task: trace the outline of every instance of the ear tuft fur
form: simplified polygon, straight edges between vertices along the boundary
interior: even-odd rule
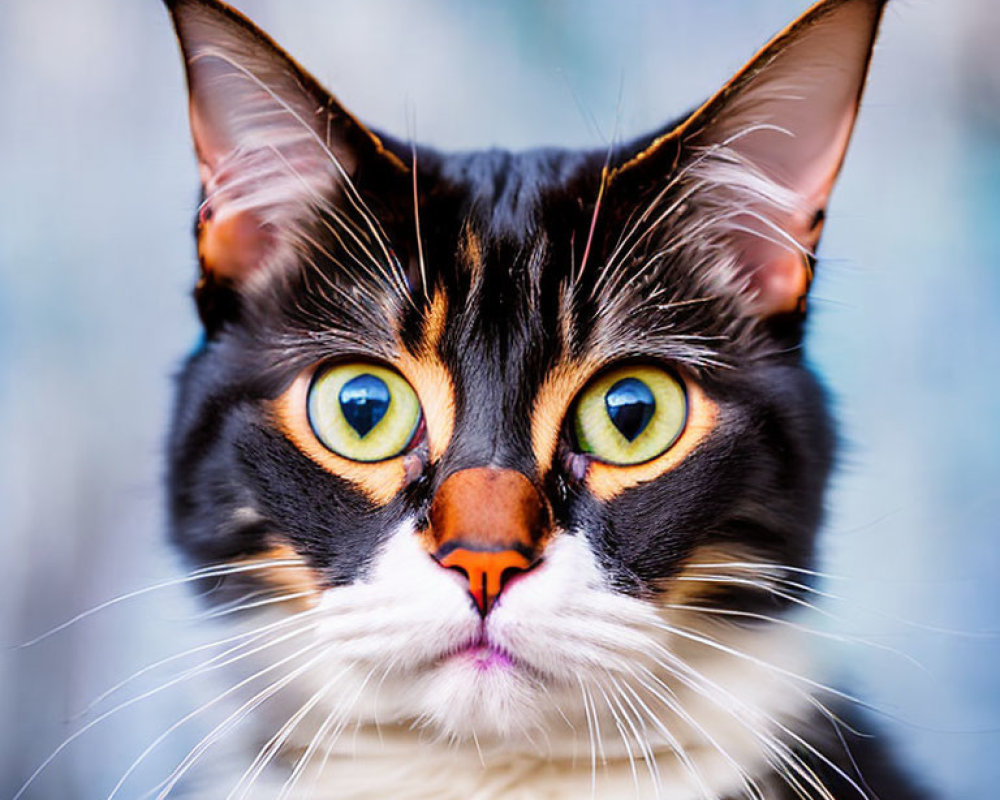
[[[618,170],[618,175],[661,167],[665,155],[678,169],[666,180],[693,187],[690,202],[697,209],[706,234],[728,242],[729,257],[711,283],[739,287],[749,312],[763,318],[802,310],[811,275],[812,260],[819,240],[828,199],[843,160],[855,120],[885,0],[822,0],[776,37],[719,92],[674,130],[662,137]]]
[[[316,209],[333,202],[337,193],[348,185],[357,163],[356,141],[367,139],[370,145],[377,141],[275,43],[241,14],[216,0],[167,0],[185,59],[190,99],[190,118],[204,196],[198,224],[199,254],[203,269],[216,280],[240,285],[262,273],[262,268],[288,259],[290,240]]]

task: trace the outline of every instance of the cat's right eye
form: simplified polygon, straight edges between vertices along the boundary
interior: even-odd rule
[[[343,457],[357,462],[377,462],[393,458],[403,453],[412,442],[419,429],[422,416],[420,403],[412,387],[397,373],[384,367],[369,363],[341,363],[318,372],[311,382],[306,402],[309,423],[315,436],[326,448]]]
[[[607,372],[595,379],[585,388],[576,402],[572,417],[572,424],[577,446],[580,450],[607,464],[623,466],[644,463],[662,454],[674,444],[683,432],[688,414],[688,403],[684,385],[673,374],[659,367],[646,365],[628,365]]]

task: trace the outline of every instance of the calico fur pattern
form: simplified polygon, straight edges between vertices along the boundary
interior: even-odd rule
[[[814,7],[703,108],[658,132],[609,150],[443,153],[365,129],[250,22],[215,0],[169,0],[188,68],[193,128],[205,195],[197,230],[202,271],[196,295],[207,338],[181,372],[168,454],[171,537],[192,564],[261,565],[229,576],[210,595],[216,603],[263,595],[271,605],[247,604],[239,625],[264,646],[234,664],[232,713],[253,719],[241,760],[219,777],[185,768],[171,779],[192,796],[339,798],[780,798],[920,798],[876,742],[854,731],[870,729],[811,661],[808,639],[795,625],[795,610],[812,596],[810,573],[835,442],[822,388],[803,363],[804,289],[811,274],[826,198],[847,142],[810,119],[853,119],[883,2],[827,0]],[[429,508],[445,482],[465,470],[513,471],[531,480],[551,521],[538,565],[508,585],[488,615],[476,614],[463,581],[428,555]],[[399,370],[423,401],[427,434],[397,460],[370,468],[310,455],[286,424],[288,388],[320,364],[369,361]],[[619,364],[659,364],[684,377],[692,404],[704,396],[704,429],[683,458],[619,472],[582,456],[566,421],[575,397],[593,377]],[[748,109],[771,107],[788,75],[813,74],[810,54],[841,43],[858,66],[845,72],[834,112],[820,104],[803,117],[746,119]],[[809,170],[826,151],[834,152],[818,183]],[[226,746],[226,720],[208,745]],[[792,125],[801,159],[782,137]]]

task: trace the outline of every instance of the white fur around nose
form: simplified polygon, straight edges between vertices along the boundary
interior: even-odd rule
[[[443,570],[421,546],[408,524],[389,539],[369,576],[350,586],[332,588],[325,592],[320,604],[322,616],[318,631],[321,638],[337,642],[336,657],[366,663],[396,662],[399,669],[406,670],[437,657],[460,642],[476,636],[478,629],[478,616],[471,610],[469,597],[456,573]]]
[[[697,631],[697,621],[675,619],[653,604],[613,590],[583,534],[559,534],[545,551],[542,565],[510,584],[486,621],[488,640],[511,656],[515,665],[486,665],[453,652],[481,636],[481,621],[460,578],[431,560],[408,522],[387,540],[368,575],[352,585],[327,589],[318,608],[317,642],[325,648],[322,660],[279,697],[280,710],[260,719],[259,748],[311,698],[320,698],[291,734],[282,753],[256,783],[250,798],[277,798],[295,763],[308,754],[309,764],[289,797],[331,800],[393,797],[417,800],[470,800],[589,797],[688,800],[738,793],[749,779],[767,795],[768,741],[811,708],[803,687],[766,664],[803,675],[806,669],[794,631],[786,626],[754,631],[712,628],[710,634],[725,650],[669,634],[664,623]],[[686,668],[699,677],[701,690],[692,690]]]

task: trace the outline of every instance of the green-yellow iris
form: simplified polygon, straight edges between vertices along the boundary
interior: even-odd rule
[[[398,373],[384,367],[368,363],[346,363],[335,365],[317,375],[310,388],[307,402],[309,422],[318,439],[334,453],[358,462],[376,462],[399,456],[412,441],[421,420],[421,408],[414,390]]]
[[[608,371],[600,375],[585,388],[577,400],[573,414],[573,427],[579,449],[601,461],[615,465],[633,465],[648,461],[660,455],[674,444],[684,429],[687,417],[687,398],[682,382],[660,367],[641,365],[629,365]]]

